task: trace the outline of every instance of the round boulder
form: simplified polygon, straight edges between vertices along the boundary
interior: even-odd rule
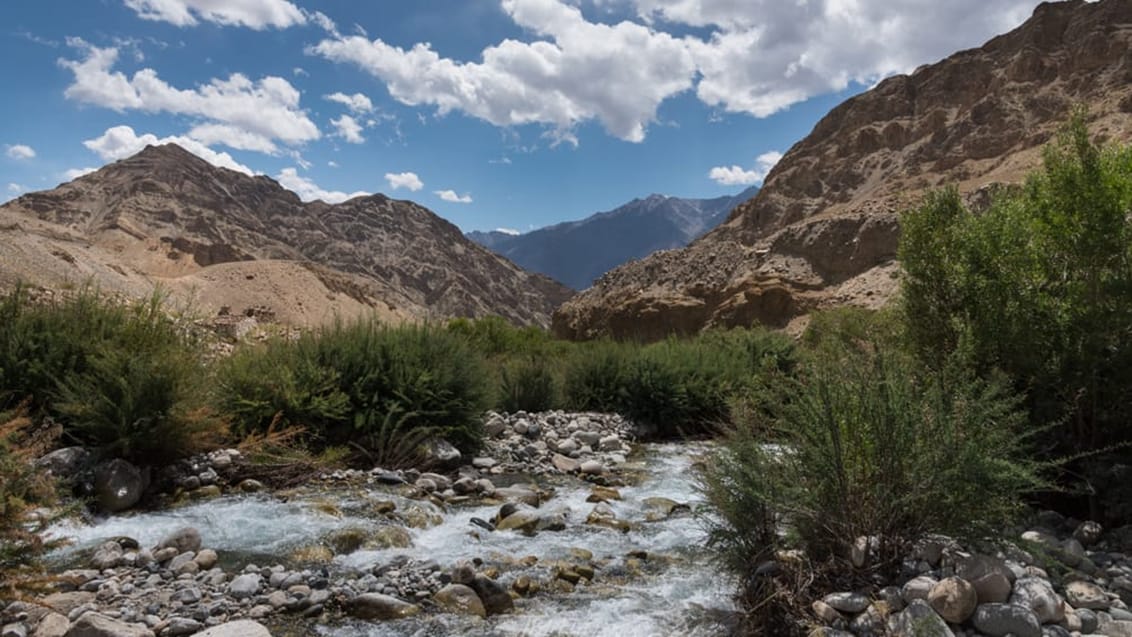
[[[949,623],[960,624],[967,620],[975,610],[977,603],[977,596],[974,586],[962,578],[956,577],[949,577],[940,581],[929,591],[927,600],[932,609]]]
[[[434,599],[439,609],[447,613],[466,615],[475,615],[481,617],[486,617],[486,610],[483,603],[473,589],[463,584],[449,584],[435,594]]]
[[[113,513],[127,510],[139,502],[146,487],[146,481],[142,471],[132,464],[122,459],[115,459],[97,466],[94,472],[94,494],[100,508],[107,512]]]
[[[1002,637],[1009,634],[1019,637],[1041,637],[1042,633],[1040,623],[1034,612],[1027,608],[1009,604],[991,603],[980,605],[975,612],[973,622],[975,627],[983,633],[992,637]]]

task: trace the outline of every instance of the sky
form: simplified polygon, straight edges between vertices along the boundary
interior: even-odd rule
[[[321,0],[8,0],[0,8],[0,201],[58,184],[141,150],[146,144],[175,142],[218,166],[270,176],[306,200],[338,201],[372,192],[418,202],[466,230],[523,231],[604,211],[653,193],[685,197],[729,196],[761,181],[777,160],[835,105],[884,78],[980,44],[1023,23],[1037,3],[1030,0]]]

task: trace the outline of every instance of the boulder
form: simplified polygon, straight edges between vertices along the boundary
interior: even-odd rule
[[[444,468],[454,468],[460,464],[462,457],[461,452],[445,439],[439,438],[433,438],[426,442],[422,447],[424,458],[427,464],[431,464]]]
[[[1103,532],[1103,527],[1098,523],[1094,521],[1085,521],[1078,525],[1073,534],[1073,538],[1080,542],[1083,546],[1090,546],[1096,543],[1100,538]]]
[[[1132,620],[1114,620],[1101,625],[1098,630],[1100,634],[1109,637],[1132,637]]]
[[[979,604],[998,603],[1006,602],[1009,597],[1015,576],[1008,566],[1001,559],[984,555],[973,555],[959,562],[955,574],[969,582],[975,587]]]
[[[411,534],[403,527],[392,525],[386,525],[378,528],[372,535],[365,545],[366,548],[378,548],[382,549],[395,548],[408,548],[412,546],[413,542]]]
[[[144,625],[126,623],[94,612],[87,612],[77,619],[66,632],[65,637],[154,637],[154,633]]]
[[[147,485],[145,477],[140,469],[125,460],[115,459],[95,467],[93,487],[96,500],[102,510],[112,513],[127,510],[139,502]]]
[[[482,602],[487,615],[494,615],[509,611],[514,608],[514,603],[509,593],[502,585],[483,574],[476,574],[469,585]]]
[[[980,605],[975,611],[973,623],[978,630],[991,637],[1001,637],[1010,634],[1016,637],[1041,637],[1042,633],[1040,623],[1034,612],[1027,608],[1010,604],[994,603]]]
[[[580,473],[587,475],[599,475],[604,472],[604,467],[600,461],[594,460],[588,460],[580,464],[579,469]]]
[[[35,461],[35,467],[51,472],[52,476],[66,480],[71,479],[79,473],[89,462],[92,454],[85,448],[76,446],[58,449],[43,456]]]
[[[1104,590],[1095,584],[1084,581],[1073,581],[1066,585],[1065,589],[1066,601],[1076,609],[1107,610],[1111,603]]]
[[[486,610],[482,601],[471,587],[461,584],[449,584],[437,592],[434,596],[434,600],[441,611],[461,615],[475,615],[481,617],[486,617]]]
[[[905,583],[901,590],[901,594],[903,599],[906,604],[910,604],[917,599],[926,601],[930,592],[938,582],[930,576],[918,576]]]
[[[559,453],[552,454],[551,461],[552,465],[559,471],[565,473],[571,473],[579,470],[581,463],[577,460],[570,458]]]
[[[1055,593],[1049,582],[1037,577],[1028,576],[1020,578],[1016,581],[1008,603],[1032,609],[1042,624],[1060,622],[1065,617],[1064,604],[1060,596]]]
[[[50,612],[41,619],[32,635],[35,637],[64,637],[69,629],[71,624],[67,617],[57,612]]]
[[[365,593],[354,598],[347,606],[348,613],[360,619],[373,620],[388,620],[399,619],[414,616],[420,613],[420,607],[387,595],[376,593]]]
[[[211,549],[203,549],[198,552],[194,560],[202,570],[208,570],[214,567],[217,563],[219,558],[217,552]]]
[[[263,581],[261,575],[254,573],[246,573],[236,577],[229,583],[228,590],[229,595],[238,600],[249,598],[254,596],[259,593],[263,586]]]
[[[236,620],[217,625],[195,634],[195,637],[271,637],[269,630],[258,622],[250,620]]]
[[[964,579],[957,577],[948,577],[937,583],[928,594],[927,600],[932,609],[949,623],[960,624],[966,621],[975,610],[977,603],[977,596],[974,586]]]
[[[159,550],[165,548],[175,548],[179,554],[187,552],[196,552],[200,550],[202,545],[202,539],[198,529],[191,527],[184,527],[175,531],[161,540],[156,546],[154,550]]]
[[[839,611],[852,614],[863,612],[870,605],[870,599],[866,596],[858,593],[848,592],[835,592],[825,596],[822,601],[831,607]]]
[[[890,634],[912,637],[954,637],[954,634],[941,617],[922,599],[914,599],[904,610],[894,616],[890,624]]]
[[[102,570],[114,568],[120,564],[122,560],[124,552],[122,548],[118,542],[112,540],[103,543],[96,549],[91,561],[92,565],[97,569]]]
[[[527,488],[516,486],[496,488],[494,495],[496,498],[501,499],[507,502],[513,502],[525,504],[535,507],[539,506],[539,497],[537,493]]]

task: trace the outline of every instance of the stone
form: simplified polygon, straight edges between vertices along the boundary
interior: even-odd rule
[[[100,570],[111,569],[121,564],[124,552],[118,542],[114,541],[107,541],[99,546],[92,557],[91,562],[95,568]]]
[[[5,625],[0,628],[0,637],[27,637],[27,627],[23,622],[18,622]]]
[[[202,570],[208,570],[214,567],[217,563],[219,558],[217,552],[211,549],[203,549],[198,552],[194,560]]]
[[[975,587],[979,604],[998,603],[1006,602],[1011,592],[1014,579],[1014,574],[1001,559],[983,555],[974,555],[960,561],[956,570],[956,575],[968,581]]]
[[[467,615],[475,615],[479,617],[486,617],[486,610],[481,600],[471,587],[461,584],[449,584],[438,591],[434,596],[434,600],[441,611],[454,614]]]
[[[239,490],[245,493],[255,493],[264,491],[266,489],[266,485],[260,481],[250,478],[241,481],[237,486]]]
[[[901,590],[902,597],[906,604],[910,604],[917,599],[926,601],[929,594],[932,589],[937,584],[937,580],[929,576],[918,576],[905,583]]]
[[[516,486],[497,488],[495,491],[495,497],[506,502],[512,502],[526,504],[533,507],[539,506],[540,500],[537,493],[527,488]]]
[[[580,444],[592,447],[600,442],[601,438],[601,434],[594,431],[579,431],[574,434],[574,437]]]
[[[129,509],[139,502],[148,483],[141,470],[127,461],[120,459],[114,459],[96,467],[94,471],[94,494],[99,507],[106,512],[115,513]]]
[[[39,458],[34,463],[36,467],[50,472],[52,476],[66,480],[72,479],[89,463],[92,453],[82,447],[74,446],[55,450]]]
[[[614,434],[600,438],[598,442],[598,449],[601,451],[620,451],[622,444],[620,438],[615,434]]]
[[[196,552],[200,550],[202,545],[202,539],[198,529],[191,527],[184,527],[175,531],[161,540],[156,546],[155,549],[174,548],[177,550],[178,554],[188,552]]]
[[[658,497],[647,497],[642,502],[647,510],[646,515],[646,519],[650,521],[657,521],[669,518],[674,514],[678,512],[690,512],[691,510],[688,504],[682,504],[668,498]]]
[[[966,580],[952,576],[939,581],[928,593],[927,599],[928,605],[948,623],[959,624],[964,622],[972,615],[977,605],[977,594],[973,585]]]
[[[473,459],[472,466],[478,469],[489,469],[495,466],[497,462],[494,458],[488,457],[478,457]]]
[[[411,534],[403,527],[392,525],[384,525],[375,530],[370,538],[365,545],[368,548],[379,548],[383,549],[394,548],[408,548],[412,546],[413,542]]]
[[[604,467],[600,461],[594,460],[589,460],[582,462],[579,468],[580,473],[587,475],[599,475],[604,472]]]
[[[1016,580],[1012,593],[1009,599],[1009,603],[1031,609],[1038,618],[1039,622],[1043,624],[1060,622],[1065,616],[1064,603],[1060,596],[1055,593],[1049,582],[1039,578],[1027,576]]]
[[[494,615],[510,611],[514,607],[514,603],[510,595],[502,585],[483,574],[477,574],[469,585],[482,602],[487,615]]]
[[[559,471],[565,473],[572,473],[577,471],[580,469],[581,463],[577,460],[570,458],[559,453],[552,454],[551,461],[552,465]]]
[[[162,632],[163,635],[175,636],[192,635],[198,633],[204,626],[198,621],[190,618],[182,617],[175,617],[170,619],[166,627]]]
[[[262,577],[258,574],[254,573],[246,573],[238,576],[229,583],[228,590],[228,594],[232,597],[238,600],[252,597],[259,593],[263,585]]]
[[[838,611],[853,614],[862,612],[870,605],[870,599],[866,596],[858,593],[848,592],[834,592],[823,597],[822,601]]]
[[[55,593],[47,596],[41,600],[45,606],[54,610],[63,615],[68,615],[77,608],[94,601],[96,595],[92,592],[78,591]]]
[[[1094,521],[1085,521],[1078,525],[1073,534],[1073,538],[1080,542],[1084,546],[1088,547],[1098,542],[1103,532],[1103,527],[1098,523]]]
[[[822,622],[827,625],[835,625],[844,621],[844,618],[838,611],[821,600],[815,600],[812,604],[812,609],[816,617]]]
[[[236,620],[214,626],[196,634],[196,637],[272,637],[267,628],[255,621],[249,620]]]
[[[433,438],[422,445],[426,462],[444,468],[454,468],[460,464],[462,458],[462,454],[456,447],[446,440],[442,438]]]
[[[1132,637],[1132,621],[1128,620],[1115,620],[1101,625],[1098,629],[1099,634],[1109,637]]]
[[[1024,607],[1000,603],[990,603],[979,605],[974,614],[973,623],[978,630],[991,637],[1001,637],[1010,634],[1016,637],[1041,637],[1041,626],[1035,613],[1029,609]]]
[[[571,438],[567,438],[557,443],[555,450],[560,454],[568,456],[576,452],[579,447],[578,442]]]
[[[1080,631],[1084,634],[1094,633],[1098,627],[1099,619],[1096,613],[1089,609],[1077,609],[1075,613],[1081,623],[1081,627]]]
[[[1108,609],[1111,603],[1103,589],[1095,584],[1083,581],[1073,581],[1065,586],[1065,593],[1066,601],[1072,606],[1077,609],[1104,610]]]
[[[460,561],[450,570],[449,577],[452,583],[469,585],[475,580],[476,573],[471,564],[466,561]]]
[[[51,612],[44,616],[37,625],[35,631],[32,633],[33,637],[63,637],[69,629],[71,624],[67,617],[57,612]]]
[[[420,613],[421,608],[417,605],[406,602],[391,596],[378,593],[366,593],[356,597],[348,603],[347,608],[349,614],[360,619],[373,620],[387,620],[400,619],[414,616]]]
[[[154,637],[154,633],[143,625],[126,623],[94,612],[86,612],[71,625],[64,637]]]
[[[954,637],[954,634],[941,617],[922,599],[914,599],[907,607],[892,618],[890,634],[912,637]]]
[[[596,486],[591,489],[591,492],[586,501],[591,503],[611,501],[620,501],[622,497],[619,491],[615,488],[602,486]]]

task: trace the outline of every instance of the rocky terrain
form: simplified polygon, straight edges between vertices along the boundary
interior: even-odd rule
[[[1040,163],[1040,151],[1077,103],[1089,107],[1091,132],[1104,139],[1132,141],[1132,5],[1123,0],[1073,1],[1041,4],[1020,28],[907,75],[892,77],[830,111],[773,169],[756,197],[735,209],[726,222],[685,249],[660,252],[607,273],[591,288],[564,305],[554,316],[554,332],[573,339],[607,335],[658,338],[670,333],[693,333],[707,326],[733,326],[758,322],[777,327],[798,326],[811,309],[844,304],[879,306],[899,287],[896,259],[899,211],[915,204],[924,191],[953,183],[967,196],[981,200],[988,185],[1017,182]]]
[[[511,235],[500,232],[468,232],[469,238],[506,257],[526,269],[544,274],[577,290],[587,289],[599,275],[629,261],[647,256],[655,251],[682,247],[721,223],[732,209],[753,197],[759,188],[753,186],[736,195],[707,199],[688,199],[655,194],[643,199],[636,199],[613,210],[598,213],[577,221],[561,223],[518,235]]]
[[[302,325],[320,324],[336,316],[354,316],[368,311],[392,320],[438,317],[499,315],[519,324],[547,325],[553,309],[571,295],[571,291],[543,276],[531,274],[465,238],[456,227],[417,204],[376,195],[332,205],[319,201],[306,203],[265,175],[253,177],[211,165],[175,145],[155,146],[49,191],[26,194],[0,207],[0,283],[22,282],[56,288],[91,282],[108,291],[140,296],[159,284],[204,312],[217,313],[223,306],[238,314],[250,307],[269,306],[281,322]]]

